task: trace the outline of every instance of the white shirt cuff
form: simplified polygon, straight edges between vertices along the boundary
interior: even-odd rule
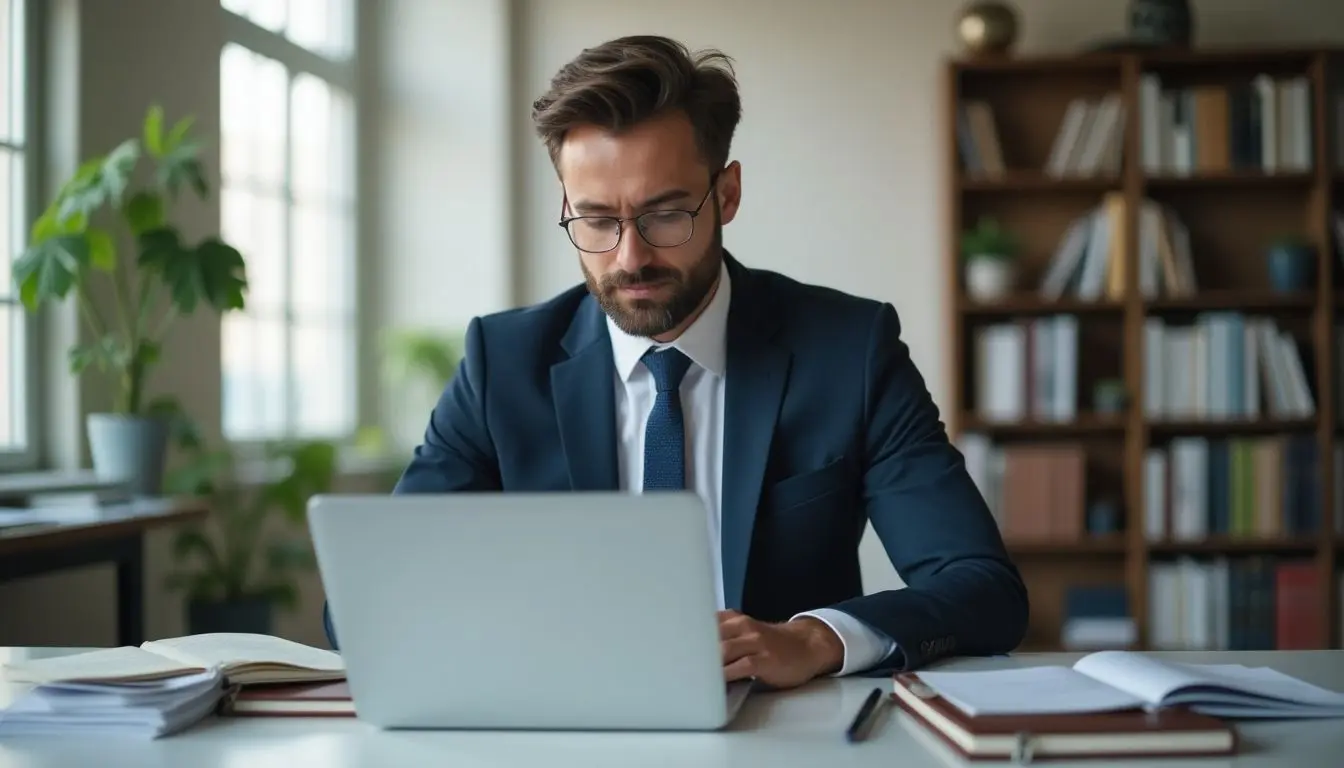
[[[898,649],[896,643],[849,614],[831,608],[824,608],[798,614],[792,618],[811,617],[823,622],[834,631],[841,641],[844,648],[844,659],[841,669],[834,676],[843,676],[869,669]]]

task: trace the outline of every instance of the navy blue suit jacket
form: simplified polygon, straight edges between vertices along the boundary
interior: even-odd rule
[[[894,307],[745,267],[727,256],[733,288],[728,324],[722,505],[722,554],[725,605],[766,621],[783,621],[802,611],[828,606],[846,612],[896,640],[900,650],[881,669],[914,669],[942,656],[1005,654],[1019,645],[1028,623],[1028,595],[990,513],[945,430],[928,390],[902,339]],[[425,436],[394,492],[617,490],[618,483],[614,364],[604,313],[581,285],[545,303],[477,318],[468,325],[463,363],[435,406]],[[869,521],[908,588],[863,595],[857,549]],[[337,645],[330,616],[326,614],[328,638]]]

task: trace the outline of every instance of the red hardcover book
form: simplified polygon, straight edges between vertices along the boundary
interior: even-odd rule
[[[225,715],[240,716],[355,716],[355,710],[347,682],[341,681],[318,683],[255,685],[240,687],[227,699],[221,713]]]

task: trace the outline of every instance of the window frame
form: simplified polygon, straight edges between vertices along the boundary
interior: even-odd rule
[[[41,188],[42,146],[39,115],[43,105],[41,100],[42,20],[43,3],[32,0],[9,0],[4,7],[5,12],[11,11],[10,4],[21,8],[23,17],[22,29],[15,30],[23,39],[23,57],[18,62],[22,69],[18,80],[23,86],[23,141],[20,146],[0,141],[0,145],[8,151],[16,151],[23,159],[23,175],[21,193],[24,215],[12,223],[19,228],[22,241],[27,242],[27,233],[42,209]],[[44,460],[47,401],[41,397],[43,380],[41,353],[45,312],[29,312],[23,309],[16,296],[13,305],[22,315],[24,351],[13,360],[25,368],[20,380],[23,391],[14,404],[22,411],[24,446],[18,450],[0,449],[0,473],[13,473],[39,470]],[[6,279],[12,283],[12,276],[7,274]],[[15,253],[10,255],[11,260],[19,255]]]
[[[283,272],[286,286],[290,285],[293,265],[292,240],[294,206],[291,172],[292,87],[297,75],[307,74],[345,91],[352,101],[352,188],[355,192],[351,215],[351,246],[353,255],[349,278],[354,282],[354,301],[349,315],[351,348],[352,424],[348,435],[313,435],[294,429],[295,382],[292,350],[293,332],[301,323],[302,315],[296,315],[288,296],[279,314],[286,332],[282,356],[285,363],[283,429],[276,434],[235,438],[223,433],[230,444],[247,452],[259,452],[267,444],[308,439],[329,440],[339,443],[353,442],[365,420],[363,367],[365,352],[363,294],[359,286],[363,277],[364,250],[362,213],[366,206],[361,188],[363,135],[363,105],[359,62],[362,40],[363,0],[350,0],[351,55],[342,60],[335,60],[288,39],[282,32],[272,31],[220,4],[219,11],[223,20],[221,55],[229,45],[237,45],[252,53],[278,62],[285,67],[287,76],[286,111],[284,115],[286,144],[285,196],[286,212],[282,232],[286,242]],[[226,419],[221,396],[221,428]],[[221,192],[225,186],[221,175]]]

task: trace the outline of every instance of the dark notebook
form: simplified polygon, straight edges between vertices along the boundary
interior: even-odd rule
[[[1177,707],[1156,710],[1132,709],[1103,712],[1016,715],[1004,714],[970,716],[919,680],[918,673],[904,673],[894,676],[894,698],[900,709],[962,758],[1030,761],[1055,758],[1108,758],[1148,756],[1205,756],[1234,754],[1237,744],[1236,731],[1220,720]]]

